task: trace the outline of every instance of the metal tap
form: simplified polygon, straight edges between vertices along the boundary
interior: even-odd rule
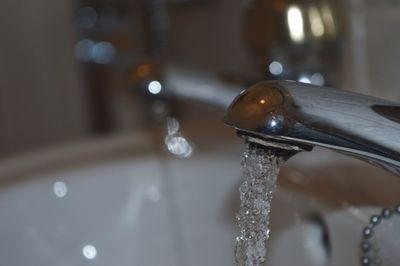
[[[259,83],[242,92],[235,98],[226,112],[225,123],[235,128],[240,136],[251,142],[292,152],[309,151],[315,146],[323,147],[361,159],[370,163],[379,165],[395,174],[400,176],[400,105],[389,101],[348,91],[289,81],[272,81]]]

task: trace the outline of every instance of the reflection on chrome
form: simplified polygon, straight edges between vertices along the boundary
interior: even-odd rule
[[[300,42],[304,40],[304,24],[301,9],[297,6],[293,5],[288,8],[287,13],[287,21],[289,29],[290,38],[295,42]]]
[[[283,67],[281,63],[277,61],[274,61],[270,63],[269,68],[270,73],[274,75],[279,75],[283,73]]]
[[[148,85],[148,91],[152,94],[159,94],[161,92],[162,88],[162,86],[160,82],[156,80],[151,81]]]
[[[90,62],[92,59],[92,52],[95,45],[94,41],[93,41],[89,39],[82,39],[77,42],[74,47],[74,54],[76,59],[81,62]]]
[[[53,191],[56,196],[60,198],[62,198],[66,196],[68,191],[67,185],[63,182],[59,181],[57,182],[55,182],[53,186]]]
[[[308,13],[310,22],[311,30],[312,34],[316,37],[322,37],[325,31],[324,26],[322,19],[321,14],[318,8],[314,6],[313,6],[309,8]]]
[[[312,84],[321,86],[324,85],[325,81],[325,80],[322,74],[318,73],[315,73],[311,75],[310,82]]]
[[[96,43],[92,40],[88,39],[82,39],[77,42],[74,47],[74,53],[75,57],[78,61],[87,63],[90,62],[94,62],[100,64],[109,64],[115,59],[116,51],[114,47],[111,43],[103,41]]]
[[[93,47],[92,55],[93,61],[100,64],[106,64],[110,63],[114,60],[116,52],[114,47],[111,43],[103,41],[98,43]]]
[[[177,134],[179,130],[180,126],[179,122],[176,118],[172,117],[167,117],[167,129],[168,135],[170,135]]]
[[[272,119],[270,122],[270,127],[274,128],[275,127],[276,127],[278,123],[277,122],[275,119]]]
[[[307,74],[301,74],[298,79],[299,82],[304,83],[310,84],[322,86],[323,84],[324,86],[325,80],[322,74],[318,73],[315,73],[311,75],[311,76]]]
[[[311,82],[310,78],[306,75],[304,73],[303,75],[300,75],[299,79],[298,77],[298,81],[302,83],[306,83],[310,84]]]
[[[95,259],[97,255],[97,250],[95,246],[91,245],[85,245],[82,249],[82,253],[84,257],[91,260],[91,259]]]
[[[322,16],[322,18],[324,22],[326,30],[329,35],[335,35],[336,31],[335,19],[333,17],[332,11],[330,6],[323,4],[321,8]]]

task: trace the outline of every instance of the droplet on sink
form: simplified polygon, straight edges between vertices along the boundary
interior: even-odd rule
[[[63,182],[61,181],[57,181],[59,182],[55,182],[53,186],[53,191],[56,196],[60,198],[62,198],[66,196],[68,191],[67,185]]]
[[[95,259],[97,255],[97,250],[95,246],[91,245],[85,245],[82,250],[82,253],[85,258],[90,259]]]

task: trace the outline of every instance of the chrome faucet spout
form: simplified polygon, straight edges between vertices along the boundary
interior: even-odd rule
[[[278,147],[295,151],[309,151],[315,146],[331,149],[381,166],[397,175],[400,175],[400,105],[381,99],[347,91],[290,81],[271,81],[259,83],[242,92],[235,98],[226,112],[225,123],[235,128],[239,135],[250,141],[266,146]]]

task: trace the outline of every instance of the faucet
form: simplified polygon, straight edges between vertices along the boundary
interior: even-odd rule
[[[225,117],[225,124],[234,127],[239,135],[249,142],[288,152],[292,155],[302,151],[311,151],[314,146],[326,148],[358,158],[374,165],[378,165],[395,174],[400,176],[400,105],[381,99],[352,92],[291,81],[270,81],[259,83],[241,92],[233,101],[227,110]]]
[[[165,63],[162,70],[163,74],[159,77],[153,76],[147,76],[139,82],[139,86],[135,87],[134,91],[147,99],[161,99],[166,100],[173,99],[177,99],[203,103],[224,110],[226,110],[235,97],[243,90],[242,84],[225,82],[215,73],[200,68],[190,67],[177,63]],[[158,79],[160,80],[160,89],[156,92],[151,92],[150,87],[149,88],[151,82]]]

